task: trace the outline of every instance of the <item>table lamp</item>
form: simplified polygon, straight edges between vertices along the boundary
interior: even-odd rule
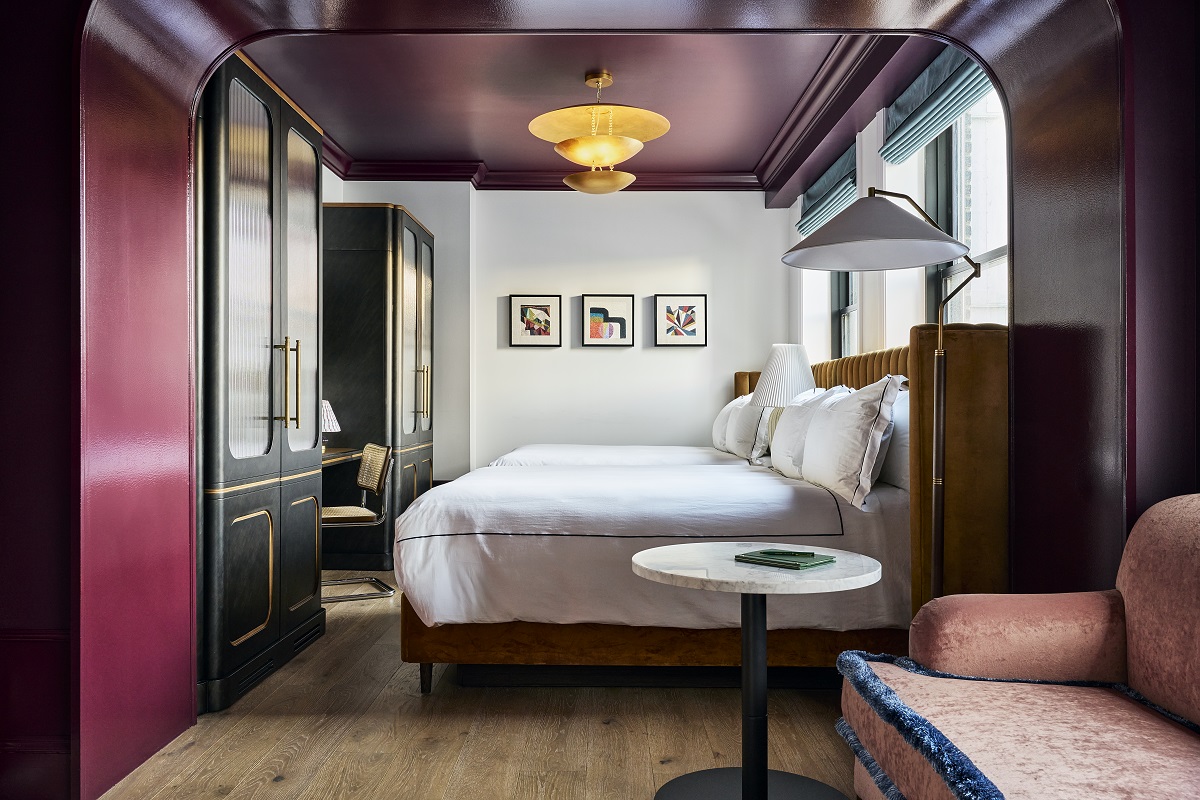
[[[784,408],[797,395],[815,387],[815,381],[805,347],[801,344],[773,344],[766,364],[750,400],[748,405]]]
[[[946,305],[971,281],[980,275],[980,265],[967,255],[969,248],[942,231],[931,217],[908,195],[869,187],[867,196],[857,200],[786,253],[781,259],[789,266],[829,271],[868,271],[912,268],[947,262],[962,257],[974,270],[939,303],[937,319],[938,330],[934,361],[931,587],[933,598],[943,594],[944,547],[944,492],[946,359],[943,338]],[[891,197],[905,200],[919,213],[919,219],[885,198]]]
[[[329,401],[322,399],[321,404],[321,425],[322,433],[335,432],[342,431]],[[326,441],[324,437],[322,439],[322,451],[324,454],[326,447]]]

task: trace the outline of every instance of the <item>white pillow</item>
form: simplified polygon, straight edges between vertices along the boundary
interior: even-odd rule
[[[731,414],[734,409],[746,405],[752,396],[748,394],[739,397],[725,405],[717,415],[712,428],[713,447],[724,452],[730,452],[727,445],[727,435]]]
[[[893,404],[892,413],[894,428],[890,439],[890,443],[879,474],[879,480],[910,491],[910,392],[906,390],[900,392]]]
[[[847,387],[840,386],[829,389],[816,388],[797,395],[784,409],[771,438],[772,465],[774,469],[789,478],[801,479],[800,471],[808,428],[813,415],[819,406],[830,399],[851,392]]]
[[[816,410],[810,423],[803,454],[801,474],[804,480],[829,489],[860,509],[871,489],[876,463],[880,456],[885,434],[892,423],[892,407],[905,377],[891,375],[862,389],[833,399]]]
[[[728,451],[755,464],[761,463],[760,459],[767,451],[769,444],[769,425],[774,407],[754,406],[747,404],[733,410],[730,419],[727,437]]]

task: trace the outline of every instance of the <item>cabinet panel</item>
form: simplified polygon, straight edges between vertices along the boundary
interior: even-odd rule
[[[419,310],[419,292],[420,280],[416,231],[412,225],[405,225],[401,231],[401,283],[396,326],[397,343],[396,348],[398,359],[396,367],[399,380],[398,428],[401,433],[401,445],[417,442],[418,415],[422,410],[420,403],[423,398],[423,382],[418,358]]]
[[[202,665],[202,676],[213,678],[230,673],[272,644],[279,634],[278,589],[275,576],[279,550],[278,487],[227,496],[213,494],[205,497],[205,525],[203,548],[205,558],[205,607],[207,664]]]
[[[297,480],[285,480],[280,487],[280,590],[281,624],[285,630],[295,627],[320,609],[320,543],[321,539],[320,514],[322,480],[320,474]]]
[[[420,351],[419,368],[423,371],[425,399],[419,404],[422,412],[419,422],[419,428],[422,433],[419,441],[432,443],[433,427],[433,377],[432,373],[433,357],[433,274],[434,264],[432,239],[422,230],[419,263],[421,279],[420,304]]]

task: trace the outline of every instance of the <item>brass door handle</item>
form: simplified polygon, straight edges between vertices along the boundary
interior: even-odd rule
[[[301,428],[300,411],[302,407],[301,392],[301,341],[296,338],[294,351],[296,355],[295,387],[296,399],[296,412],[293,420],[297,428]],[[285,407],[285,417],[287,412]]]
[[[425,365],[420,368],[423,374],[423,389],[422,416],[427,419],[431,416],[432,389],[431,382],[431,366]]]
[[[283,351],[284,356],[283,363],[283,387],[284,393],[283,412],[283,416],[274,416],[273,419],[277,421],[283,421],[285,429],[289,427],[290,419],[288,413],[290,402],[289,396],[290,384],[290,338],[285,336],[284,341],[282,345],[274,345],[272,348]]]
[[[418,406],[415,410],[415,414],[419,417],[423,417],[425,412],[424,370],[424,366],[417,366],[414,370],[420,377],[420,388],[418,400]]]

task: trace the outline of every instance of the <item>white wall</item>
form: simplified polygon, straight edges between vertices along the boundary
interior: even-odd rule
[[[451,479],[471,470],[472,401],[472,364],[471,341],[475,317],[471,292],[474,242],[473,238],[476,191],[469,182],[371,181],[339,181],[341,191],[335,202],[384,202],[402,205],[435,236],[434,362],[433,371],[434,413],[434,478]],[[330,202],[330,183],[327,172],[325,199]]]
[[[322,202],[342,202],[344,188],[344,182],[333,172],[327,167],[322,164]]]
[[[733,371],[762,368],[771,344],[789,337],[789,271],[779,258],[794,240],[787,209],[766,210],[761,193],[629,192],[599,197],[574,193],[489,191],[476,194],[474,314],[475,326],[475,450],[471,465],[480,466],[517,445],[535,442],[710,444],[712,418],[731,395]],[[708,293],[708,346],[703,348],[655,347],[650,321],[654,293]],[[580,297],[584,292],[636,294],[635,348],[582,348]],[[562,294],[566,327],[563,348],[509,348],[509,294]],[[455,318],[459,325],[469,322],[460,311]]]

